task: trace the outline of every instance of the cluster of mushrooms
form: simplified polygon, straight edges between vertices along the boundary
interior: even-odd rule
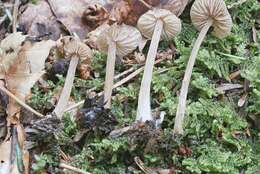
[[[153,68],[159,43],[162,38],[171,39],[181,32],[181,21],[174,12],[174,8],[170,10],[168,9],[164,9],[162,5],[161,7],[152,8],[141,16],[138,20],[136,27],[123,24],[113,24],[102,32],[98,38],[96,43],[99,50],[107,54],[106,73],[104,89],[104,107],[109,110],[111,106],[111,99],[113,87],[114,71],[115,67],[116,57],[121,58],[136,49],[142,41],[142,37],[144,37],[151,40],[151,42],[147,56],[139,94],[136,121],[138,122],[155,121],[152,116],[150,96]],[[179,102],[175,119],[174,134],[183,134],[183,123],[185,112],[187,95],[193,67],[201,44],[208,31],[211,26],[214,28],[213,33],[217,38],[222,38],[230,33],[232,25],[232,21],[224,0],[195,0],[192,6],[190,14],[192,22],[194,25],[200,32],[198,37],[194,44],[187,66],[182,85],[179,97]],[[66,77],[65,86],[58,104],[54,111],[55,114],[60,117],[66,108],[68,99],[72,88],[72,84],[78,62],[87,61],[91,54],[91,50],[85,45],[76,44],[75,41],[72,52],[73,54],[68,53],[71,58],[70,66],[68,72],[68,76]],[[62,44],[66,44],[64,39]],[[73,38],[67,38],[71,40]]]

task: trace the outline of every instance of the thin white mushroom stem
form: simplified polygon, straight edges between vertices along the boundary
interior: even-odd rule
[[[137,114],[136,121],[142,121],[144,122],[149,120],[153,120],[152,116],[151,107],[150,96],[151,84],[152,78],[153,68],[155,61],[157,51],[160,40],[163,27],[163,22],[159,19],[156,23],[150,46],[147,57],[142,80],[139,94],[138,103]]]
[[[209,20],[207,24],[203,27],[195,43],[190,56],[186,69],[183,81],[182,80],[182,84],[181,91],[179,97],[179,101],[176,114],[174,128],[173,133],[176,134],[183,134],[183,124],[186,106],[186,103],[189,85],[192,73],[192,72],[195,62],[199,49],[207,33],[213,22],[213,20]]]
[[[61,119],[67,107],[71,92],[73,86],[73,82],[75,77],[76,69],[79,61],[79,57],[75,55],[76,56],[72,56],[69,67],[65,81],[65,84],[61,94],[58,102],[53,112],[57,117]]]
[[[11,98],[14,100],[23,107],[34,114],[40,117],[44,117],[44,115],[43,115],[32,108],[28,105],[13,94],[3,86],[0,85],[0,90],[4,92],[6,94]]]
[[[114,41],[110,40],[109,42],[108,51],[107,60],[106,69],[106,73],[104,89],[104,103],[105,103],[104,107],[108,109],[111,108],[111,101],[113,86],[113,81],[115,68],[116,54],[116,43]]]

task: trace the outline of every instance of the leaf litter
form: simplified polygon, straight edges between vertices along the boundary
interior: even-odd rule
[[[260,38],[256,11],[260,9],[259,2],[255,0],[241,1],[243,6],[232,0],[226,0],[234,23],[231,35],[222,41],[217,39],[209,34],[202,45],[192,76],[187,109],[188,118],[185,122],[185,135],[173,137],[172,132],[180,87],[186,64],[196,32],[190,23],[188,15],[192,2],[173,0],[135,0],[131,1],[125,0],[112,1],[106,0],[94,1],[88,0],[64,1],[40,0],[36,4],[26,3],[20,4],[18,20],[19,27],[26,35],[19,33],[7,34],[0,44],[1,111],[0,120],[0,154],[6,154],[1,158],[0,173],[26,174],[30,172],[35,173],[84,173],[84,170],[94,173],[171,173],[257,173],[259,169],[259,123],[259,68],[257,68],[259,60],[258,42]],[[124,23],[135,26],[139,17],[153,7],[168,9],[183,19],[183,32],[174,39],[161,41],[157,55],[156,65],[153,75],[151,98],[151,104],[162,123],[148,122],[133,123],[135,118],[138,93],[144,60],[140,55],[146,55],[148,42],[140,42],[140,50],[117,60],[115,80],[118,80],[113,89],[111,109],[104,109],[103,87],[106,55],[99,52],[96,44],[98,37],[114,23],[120,24]],[[73,76],[74,82],[70,82],[72,92],[66,92],[68,96],[61,111],[63,112],[79,106],[85,102],[82,108],[77,110],[77,114],[62,113],[58,118],[52,111],[61,98],[60,91],[66,87],[65,77]],[[78,66],[75,64],[75,74],[69,72],[69,58],[78,54],[75,41],[93,50],[91,61],[82,60]],[[60,45],[60,41],[69,38],[70,47],[76,48],[73,53],[64,44]],[[4,23],[5,31],[10,31],[10,22],[6,17]],[[42,114],[34,110],[31,106],[41,109]],[[52,103],[51,109],[47,107],[48,101]],[[72,107],[68,106],[68,101],[72,101]],[[252,35],[240,34],[246,31]],[[40,119],[37,115],[45,116]],[[73,36],[61,36],[70,34]]]

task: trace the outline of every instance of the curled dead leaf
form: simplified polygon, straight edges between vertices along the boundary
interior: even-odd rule
[[[51,39],[56,40],[59,38],[61,33],[62,33],[61,29],[61,25],[58,22],[51,9],[49,5],[46,1],[40,1],[36,4],[31,4],[30,2],[24,12],[20,15],[19,20],[20,27],[26,31],[29,35],[34,36],[41,36],[48,35]]]
[[[55,45],[55,41],[44,41],[37,43],[32,44],[28,41],[24,42],[26,37],[20,33],[14,33],[5,38],[0,44],[1,55],[0,64],[1,64],[0,69],[0,75],[1,79],[5,80],[7,89],[13,93],[16,96],[23,101],[25,101],[26,97],[30,92],[31,89],[34,84],[40,77],[44,72],[44,64],[47,57],[51,48],[51,47]],[[12,99],[10,99],[7,110],[10,117],[12,116],[20,111],[20,106],[18,106],[16,102]]]
[[[140,0],[118,0],[120,1],[115,1],[111,8],[111,3],[105,4],[105,8],[110,12],[109,18],[110,22],[114,22],[123,23],[135,26],[140,16],[149,10],[148,6],[170,10],[172,12],[177,16],[181,15],[181,14],[185,8],[188,2],[188,0],[143,0],[145,3],[144,3]],[[147,5],[145,5],[146,2]]]
[[[52,10],[57,18],[67,29],[71,34],[75,33],[82,39],[84,39],[86,35],[90,30],[90,27],[83,22],[82,17],[83,14],[86,8],[87,7],[95,2],[94,0],[48,0],[49,3]],[[98,2],[100,1],[95,1]]]
[[[91,5],[86,8],[82,16],[83,21],[87,23],[87,25],[91,27],[91,28],[95,28],[102,24],[103,23],[108,19],[108,12],[104,7],[99,4],[93,4],[95,5]]]

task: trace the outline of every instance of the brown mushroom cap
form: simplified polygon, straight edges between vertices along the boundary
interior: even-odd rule
[[[213,22],[212,26],[214,27],[213,34],[217,37],[222,38],[226,36],[230,33],[232,25],[232,20],[225,3],[223,0],[195,0],[190,13],[192,22],[196,28],[200,31],[206,25],[210,18],[214,21]]]
[[[155,10],[150,10],[141,16],[138,21],[137,26],[144,36],[150,39],[152,38],[155,27],[157,20],[161,20],[163,22],[163,26],[162,37],[171,38],[177,34],[181,32],[181,22],[179,18],[169,11],[164,9],[153,9]]]
[[[83,62],[90,62],[92,56],[92,52],[90,48],[79,40],[79,39],[76,38],[71,36],[66,36],[62,38],[61,41],[62,44],[60,46],[62,49],[64,53],[66,58],[72,58],[70,57],[75,56],[79,57],[80,61]]]
[[[113,24],[109,29],[102,33],[98,39],[97,38],[97,43],[99,50],[103,52],[107,52],[108,50],[109,42],[111,41],[116,43],[116,55],[120,57],[122,57],[132,52],[138,45],[142,38],[140,32],[134,27],[123,24],[121,25]]]

